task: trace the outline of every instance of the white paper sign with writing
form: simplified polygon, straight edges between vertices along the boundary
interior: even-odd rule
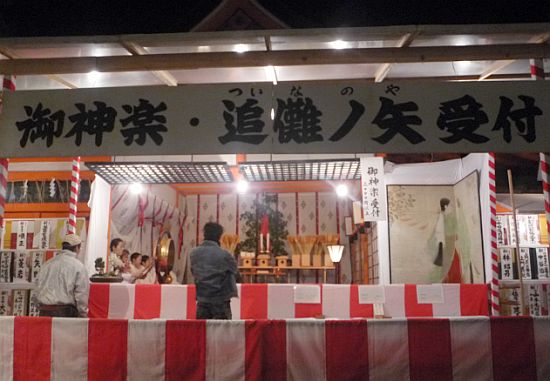
[[[27,290],[14,290],[13,293],[13,316],[25,316],[27,308],[26,309],[27,303]]]
[[[522,275],[523,279],[532,279],[532,275],[530,257],[529,248],[522,247],[521,249],[520,247],[520,256]]]
[[[28,316],[39,316],[39,310],[37,302],[36,304],[35,296],[36,292],[35,290],[31,290],[30,292],[29,299],[29,307]]]
[[[373,285],[358,285],[358,298],[359,304],[381,304],[385,303],[385,290],[383,286]]]
[[[0,316],[9,316],[11,313],[9,305],[10,290],[0,290]]]
[[[0,252],[0,283],[6,283],[11,281],[11,263],[12,253],[10,252]]]
[[[14,252],[14,270],[13,283],[24,283],[28,282],[27,252]]]
[[[25,250],[27,247],[27,221],[18,221],[16,222],[17,230],[17,234],[16,249],[19,250]]]
[[[501,279],[506,280],[510,280],[514,279],[512,251],[510,248],[502,248],[498,251],[500,252],[501,274]]]
[[[384,162],[382,157],[363,157],[360,159],[361,173],[362,195],[362,204],[364,221],[381,221],[386,220],[386,193],[384,177]]]
[[[546,248],[536,248],[536,252],[538,272],[538,279],[550,279],[550,272],[548,254],[548,249]]]
[[[417,300],[419,304],[439,304],[444,303],[443,289],[442,285],[417,285]]]
[[[42,266],[44,261],[45,253],[41,252],[33,252],[31,256],[31,282],[35,281]]]
[[[50,245],[51,221],[46,220],[45,221],[41,221],[40,226],[39,238],[38,247],[40,249],[48,249]]]
[[[321,304],[321,299],[320,286],[318,285],[295,285],[294,288],[294,303],[299,304]]]

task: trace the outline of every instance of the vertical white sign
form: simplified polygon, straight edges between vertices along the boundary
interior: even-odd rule
[[[17,234],[16,249],[19,250],[26,250],[27,248],[27,221],[18,221],[16,222],[17,228]]]
[[[40,226],[39,236],[38,247],[40,249],[48,249],[50,245],[51,221],[47,220],[43,220],[45,221],[41,221]]]
[[[528,290],[529,311],[531,316],[542,316],[542,306],[543,294],[542,285],[530,284]]]
[[[10,291],[8,290],[0,290],[0,316],[8,316],[11,314],[9,306],[9,301]]]
[[[505,222],[507,222],[507,216],[497,215],[496,218],[496,224],[497,244],[498,246],[502,246],[506,245],[508,240],[507,241],[506,232],[507,234],[506,226]]]
[[[31,265],[30,263],[31,269],[31,282],[35,281],[42,266],[43,265],[45,253],[41,252],[33,252],[31,258]]]
[[[513,267],[512,249],[508,248],[501,248],[500,251],[501,273],[501,280],[514,280]]]
[[[27,297],[27,290],[14,290],[13,293],[13,316],[25,316],[27,311],[26,305]]]
[[[36,292],[35,290],[31,290],[30,292],[29,299],[29,307],[28,316],[39,316],[39,312],[38,305],[35,300],[35,296]]]
[[[14,271],[13,282],[16,283],[28,282],[27,252],[14,252]]]
[[[360,159],[361,173],[362,195],[363,215],[365,221],[385,221],[387,212],[385,183],[384,178],[384,162],[383,158],[377,157],[364,157]]]
[[[550,279],[550,273],[548,257],[548,249],[544,247],[539,247],[541,248],[536,248],[537,265],[538,273],[538,279]]]
[[[11,281],[11,261],[12,253],[10,252],[0,252],[0,283],[6,283]]]
[[[521,263],[522,275],[523,279],[532,279],[531,263],[530,258],[529,248],[522,247],[524,248],[520,248],[520,259]]]

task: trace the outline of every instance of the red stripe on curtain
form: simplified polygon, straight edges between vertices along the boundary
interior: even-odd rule
[[[89,302],[88,309],[89,307],[88,316],[91,318],[108,318],[109,307],[110,289],[110,284],[105,284],[91,283],[90,286]]]
[[[326,363],[326,377],[327,381],[340,381],[369,380],[368,340],[367,322],[365,320],[355,321],[340,321],[326,320],[325,325]]]
[[[241,287],[240,306],[241,304],[240,319],[268,319],[268,288],[267,284],[243,284]]]
[[[88,327],[88,381],[119,380],[125,380],[127,377],[127,353],[128,321],[111,319],[107,320],[99,319],[90,319]]]
[[[165,381],[178,381],[182,380],[193,381],[200,381],[205,380],[206,372],[206,320],[195,321],[167,320],[166,326]]]
[[[493,364],[493,377],[494,381],[529,380],[537,380],[536,361],[536,357],[533,326],[533,319],[529,317],[496,317],[491,320],[491,333]]]
[[[410,381],[438,380],[442,381],[446,380],[453,381],[453,376],[452,357],[450,327],[450,323],[448,319],[433,320],[423,319],[409,319],[408,323],[409,357]]]
[[[245,380],[258,380],[285,381],[287,373],[286,354],[286,322],[283,320],[258,320],[254,321],[245,321],[245,328],[246,341],[245,348]]]
[[[16,317],[14,320],[14,330],[13,357],[13,381],[34,380],[49,381],[51,370],[51,340],[52,318],[22,317]]]
[[[151,319],[160,317],[161,303],[161,285],[149,284],[137,284],[135,288],[134,319]]]

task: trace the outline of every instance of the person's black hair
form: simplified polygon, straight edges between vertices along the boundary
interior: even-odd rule
[[[149,256],[147,255],[142,255],[142,258],[141,263],[144,264],[149,258]]]
[[[138,252],[133,252],[135,253],[132,253],[130,257],[130,261],[132,262],[138,257],[142,255]]]
[[[219,224],[214,222],[209,222],[205,224],[203,229],[204,239],[216,242],[220,242],[219,241],[223,233],[223,229],[222,225]]]
[[[63,242],[62,245],[62,249],[64,250],[68,250],[74,252],[76,252],[76,249],[81,246],[81,244],[75,245],[70,245],[69,243],[65,242]]]
[[[130,254],[129,250],[125,249],[123,249],[122,256],[126,255],[129,256],[130,256]]]
[[[112,252],[114,248],[118,246],[119,243],[123,241],[122,239],[118,238],[114,238],[110,243],[110,248],[111,252]]]

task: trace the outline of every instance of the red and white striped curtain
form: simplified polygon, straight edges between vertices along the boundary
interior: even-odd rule
[[[550,373],[550,320],[542,318],[487,318],[356,320],[260,320],[238,321],[124,320],[3,317],[0,321],[0,380],[69,380],[73,381],[118,380],[233,380],[295,380],[299,381],[394,380],[547,380]]]

